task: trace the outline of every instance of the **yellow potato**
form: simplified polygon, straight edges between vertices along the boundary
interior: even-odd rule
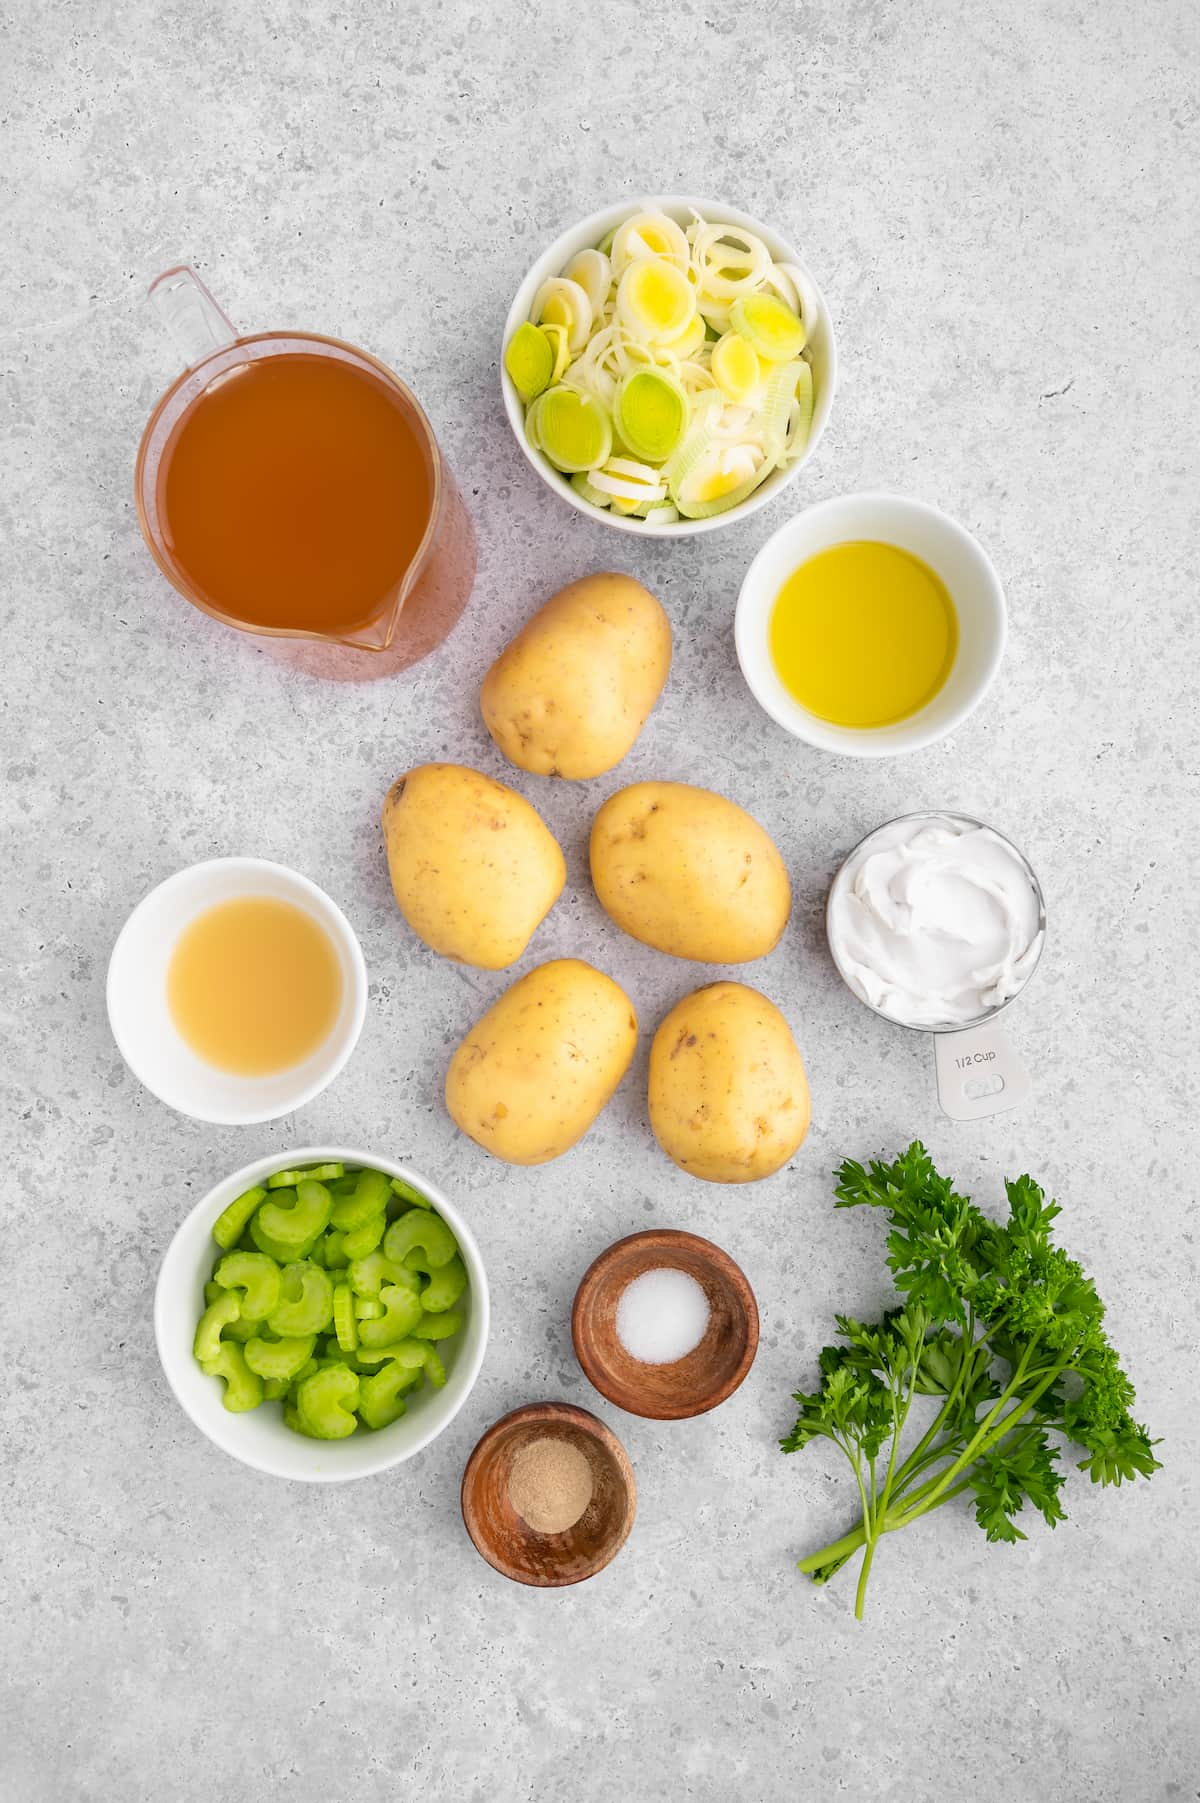
[[[637,1036],[636,1014],[628,997],[614,981],[585,962],[565,958],[544,963],[511,985],[466,1035],[451,1059],[445,1086],[446,1107],[458,1127],[485,1149],[510,1164],[537,1165],[562,1155],[583,1136],[614,1093],[633,1057]]]
[[[789,877],[776,846],[761,826],[737,804],[709,791],[678,783],[648,782],[629,786],[611,797],[599,810],[591,831],[590,854],[592,879],[601,904],[617,925],[642,942],[678,957],[700,962],[741,963],[760,957],[774,948],[787,923],[791,902]]]
[[[613,768],[631,749],[663,689],[671,663],[671,633],[667,617],[657,599],[630,576],[601,572],[574,582],[551,597],[508,645],[486,674],[479,694],[485,726],[505,757],[526,772],[578,780],[593,777]]]
[[[393,784],[384,802],[382,822],[394,895],[407,923],[428,946],[450,959],[487,969],[506,968],[521,956],[534,932],[559,896],[566,877],[561,848],[534,808],[510,788],[472,769],[452,764],[428,764],[413,769]]]
[[[713,1183],[742,1183],[769,1176],[787,1162],[802,1143],[810,1124],[810,1099],[804,1064],[786,1020],[774,1004],[753,988],[734,982],[720,982],[694,991],[677,1004],[662,1021],[652,1043],[649,1066],[649,1110],[652,1129],[662,1149],[686,1173]]]

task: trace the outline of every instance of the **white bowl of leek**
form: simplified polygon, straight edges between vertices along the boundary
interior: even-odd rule
[[[687,536],[734,523],[767,503],[795,477],[815,451],[829,417],[836,383],[836,347],[827,307],[814,279],[790,244],[762,222],[723,204],[686,196],[614,203],[562,233],[535,262],[516,293],[504,331],[500,365],[504,405],[517,442],[546,484],[579,512],[626,532],[655,537]]]

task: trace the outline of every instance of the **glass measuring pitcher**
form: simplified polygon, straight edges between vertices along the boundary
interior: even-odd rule
[[[186,367],[155,407],[139,447],[134,488],[142,531],[159,568],[186,600],[225,624],[259,636],[317,673],[346,677],[384,675],[418,661],[447,635],[464,608],[475,572],[475,540],[465,505],[424,412],[406,385],[376,357],[338,340],[300,331],[239,335],[192,269],[177,267],[157,278],[149,291]]]

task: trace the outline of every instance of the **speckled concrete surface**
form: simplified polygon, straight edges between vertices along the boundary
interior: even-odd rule
[[[0,1791],[15,1803],[256,1798],[755,1799],[1026,1799],[1110,1803],[1199,1796],[1195,1220],[1196,725],[1197,23],[1189,1],[918,4],[421,5],[56,3],[6,15],[0,150],[7,173],[0,309],[4,834],[6,1113]],[[600,1125],[564,1163],[531,1174],[499,1168],[454,1134],[439,1101],[448,1050],[502,980],[439,963],[394,913],[376,823],[383,790],[409,762],[448,756],[508,775],[475,716],[476,681],[514,625],[562,581],[604,565],[635,571],[663,596],[678,638],[670,690],[621,775],[704,781],[748,804],[777,837],[795,877],[795,919],[778,951],[750,973],[794,1020],[813,1078],[815,1128],[788,1171],[746,1193],[696,1185],[658,1156],[645,1124],[644,1054]],[[990,1549],[965,1513],[949,1508],[878,1559],[867,1625],[854,1625],[848,1586],[811,1590],[792,1562],[849,1518],[845,1476],[817,1451],[785,1460],[774,1446],[838,1306],[867,1312],[884,1298],[879,1223],[832,1211],[828,1172],[841,1156],[891,1152],[917,1133],[979,1195],[1028,1167],[1065,1200],[1067,1241],[1095,1272],[1167,1466],[1152,1484],[1101,1494],[1074,1480],[1066,1526]],[[445,441],[478,523],[482,563],[471,609],[451,642],[407,678],[355,688],[323,688],[189,610],[160,580],[139,539],[130,490],[137,434],[173,363],[142,296],[149,276],[191,258],[242,326],[300,325],[361,341],[412,378]],[[688,546],[637,545],[552,502],[509,440],[496,394],[496,339],[513,287],[542,243],[583,210],[655,188],[712,193],[780,223],[822,279],[841,339],[844,382],[820,457],[788,499],[741,527]],[[164,1388],[151,1337],[152,1280],[176,1222],[216,1177],[263,1150],[326,1138],[379,1145],[436,1173],[474,1220],[494,1284],[494,1337],[479,1387],[449,1433],[409,1468],[341,1491],[280,1487],[221,1456],[195,1433]],[[1008,583],[1012,645],[994,696],[951,743],[881,768],[804,752],[754,710],[732,654],[731,607],[747,559],[792,505],[874,484],[938,501],[982,535]],[[107,1033],[102,988],[111,940],[139,895],[185,862],[240,850],[287,860],[330,889],[359,930],[373,979],[367,1029],[345,1076],[303,1114],[266,1129],[214,1130],[171,1116],[128,1076]],[[837,859],[870,826],[924,804],[959,806],[996,823],[1029,851],[1050,899],[1050,947],[1012,1026],[1037,1072],[1037,1099],[1020,1114],[958,1128],[937,1113],[927,1046],[851,1003],[823,953],[820,906]],[[584,1265],[611,1238],[647,1223],[693,1227],[730,1247],[758,1289],[764,1344],[745,1388],[714,1417],[666,1427],[622,1417],[591,1394],[570,1353],[567,1306]],[[624,1438],[642,1486],[637,1530],[616,1565],[578,1592],[529,1594],[491,1574],[463,1536],[456,1487],[472,1440],[503,1409],[542,1396],[591,1404]],[[526,959],[582,953],[627,983],[647,1024],[700,975],[619,938],[585,882],[585,828],[612,781],[569,788],[523,781],[567,846],[572,883]]]

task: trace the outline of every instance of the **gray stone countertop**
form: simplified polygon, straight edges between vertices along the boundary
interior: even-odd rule
[[[0,154],[7,172],[0,326],[5,1097],[0,1792],[17,1803],[355,1798],[925,1800],[1122,1803],[1197,1796],[1197,1256],[1195,1213],[1197,838],[1197,25],[1187,1],[867,4],[386,4],[49,1],[10,10],[0,91]],[[511,777],[477,718],[476,683],[511,631],[563,581],[603,566],[638,574],[670,610],[677,660],[663,703],[618,778],[571,787],[518,778],[565,844],[569,887],[520,967],[563,953],[592,958],[630,988],[646,1025],[704,975],[621,938],[587,884],[585,838],[593,808],[620,781],[660,775],[715,786],[749,807],[777,838],[795,881],[794,920],[776,952],[746,972],[791,1018],[813,1082],[814,1128],[785,1173],[740,1191],[694,1183],[657,1152],[645,1118],[645,1051],[594,1132],[564,1161],[534,1172],[499,1167],[454,1131],[440,1100],[448,1052],[505,979],[441,962],[408,933],[391,902],[377,819],[384,790],[411,763],[446,757]],[[1064,1203],[1063,1240],[1096,1277],[1166,1465],[1153,1482],[1101,1493],[1073,1474],[1065,1525],[992,1548],[959,1503],[882,1547],[862,1627],[847,1582],[812,1589],[793,1562],[852,1519],[846,1469],[817,1449],[786,1459],[776,1446],[838,1309],[867,1315],[888,1298],[880,1221],[832,1209],[830,1170],[844,1157],[891,1155],[918,1134],[968,1190],[995,1207],[1004,1175],[1030,1170]],[[188,608],[159,577],[139,537],[130,479],[139,430],[174,365],[143,296],[151,275],[190,259],[243,329],[296,325],[362,342],[414,382],[464,486],[481,542],[474,600],[453,638],[407,677],[353,687],[323,686]],[[837,326],[844,372],[827,440],[788,497],[742,525],[683,545],[642,544],[575,515],[546,493],[513,444],[497,399],[497,337],[514,287],[549,237],[614,196],[708,193],[778,224],[817,272]],[[151,1337],[153,1279],[177,1222],[217,1178],[262,1152],[322,1140],[378,1146],[435,1174],[474,1222],[491,1278],[495,1327],[480,1383],[449,1432],[394,1474],[331,1490],[273,1483],[215,1451],[167,1392]],[[804,502],[875,485],[934,500],[982,537],[1005,579],[1013,631],[997,688],[954,739],[899,761],[859,764],[799,748],[756,709],[736,669],[731,613],[742,570],[770,530]],[[170,1114],[127,1073],[106,1028],[103,979],[112,939],[139,896],[181,865],[230,851],[280,858],[328,888],[360,933],[372,980],[366,1031],[343,1078],[301,1114],[262,1129],[212,1129]],[[838,859],[872,825],[918,806],[961,807],[1011,834],[1041,873],[1052,923],[1042,969],[1010,1021],[1037,1079],[1028,1107],[967,1127],[938,1113],[928,1044],[856,1006],[827,961],[820,910]],[[647,1224],[693,1228],[730,1249],[758,1291],[763,1345],[743,1390],[711,1417],[665,1426],[622,1415],[593,1394],[572,1357],[567,1313],[578,1275],[608,1241]],[[495,1576],[463,1535],[457,1485],[473,1440],[501,1411],[539,1397],[592,1406],[623,1438],[641,1485],[635,1535],[608,1571],[574,1592],[532,1593]]]

